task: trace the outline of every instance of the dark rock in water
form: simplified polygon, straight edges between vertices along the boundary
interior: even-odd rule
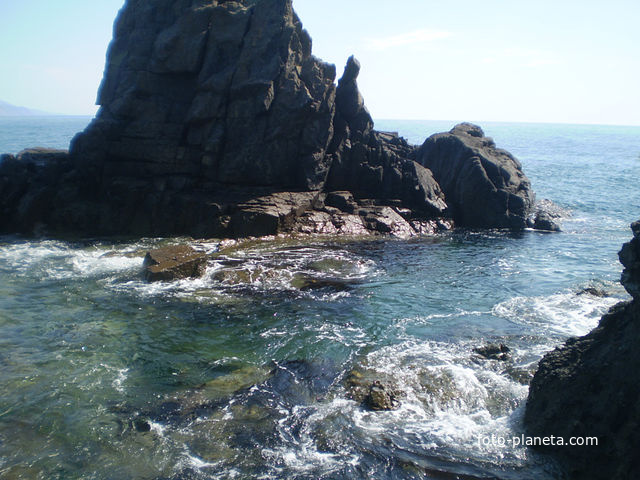
[[[640,277],[637,270],[639,222],[632,225],[635,238],[622,249],[620,256],[626,268],[623,282],[635,299],[630,303],[622,303],[612,308],[601,320],[598,327],[584,337],[572,339],[543,358],[531,383],[524,420],[528,433],[534,436],[563,438],[566,446],[548,446],[540,448],[554,455],[566,465],[571,477],[577,479],[621,479],[638,478],[640,474],[640,415],[640,351],[637,340],[640,336],[640,304],[637,287]],[[597,437],[598,446],[567,446],[572,437]]]
[[[543,231],[557,232],[561,232],[560,219],[570,215],[570,212],[557,205],[549,199],[543,199],[536,203],[533,211],[527,220],[527,227]]]
[[[147,253],[143,263],[145,279],[150,282],[157,281],[168,281],[185,278],[198,277],[203,275],[207,264],[207,255],[203,252],[196,251],[192,247],[185,245],[177,245],[165,247],[151,251]]]
[[[474,348],[473,351],[477,354],[487,359],[494,360],[505,361],[511,359],[510,348],[503,344],[490,344],[488,345]]]
[[[622,274],[621,283],[632,297],[637,301],[640,296],[640,220],[631,225],[634,237],[631,241],[623,245],[622,249],[619,253],[619,259],[625,268]]]
[[[263,389],[276,396],[289,405],[306,405],[322,399],[329,391],[339,374],[339,370],[332,362],[323,360],[295,360],[276,363],[268,380],[262,384]]]
[[[548,231],[553,232],[557,232],[561,231],[559,224],[548,214],[544,212],[538,212],[535,217],[533,223],[533,228],[537,230]]]
[[[348,291],[352,289],[352,282],[347,279],[336,277],[332,278],[326,277],[316,277],[304,276],[297,279],[296,286],[302,291],[310,291],[327,289],[338,292],[343,291]]]
[[[336,87],[336,68],[312,56],[311,40],[294,11],[291,0],[188,1],[162,0],[127,0],[117,19],[98,98],[101,108],[89,127],[73,139],[69,154],[34,150],[17,157],[5,156],[0,165],[0,233],[158,236],[239,237],[297,233],[418,235],[436,232],[439,225],[450,225],[452,213],[462,226],[521,228],[533,196],[516,160],[479,134],[479,127],[457,126],[442,143],[434,136],[418,151],[395,133],[376,132],[357,85],[360,63],[351,56]],[[343,202],[335,195],[328,194],[326,206],[320,198],[328,192],[344,192]],[[378,207],[360,213],[357,207]]]
[[[486,227],[523,229],[526,225],[526,220],[534,204],[534,196],[530,182],[523,172],[520,163],[509,153],[496,147],[492,139],[485,137],[481,128],[472,124],[464,123],[455,127],[448,133],[437,134],[427,139],[417,152],[417,161],[432,172],[435,179],[443,190],[453,218],[459,226],[484,228]]]
[[[380,411],[393,410],[399,407],[399,396],[398,392],[388,386],[377,381],[369,387],[369,391],[362,404],[369,409],[375,411]]]
[[[151,431],[151,427],[150,423],[146,420],[141,418],[137,418],[133,420],[133,425],[136,431],[142,433]]]
[[[578,297],[579,296],[586,295],[603,298],[610,297],[611,295],[605,291],[599,288],[593,287],[587,287],[577,292]]]
[[[344,383],[350,398],[360,403],[365,408],[374,411],[394,410],[400,406],[400,399],[404,396],[404,392],[400,391],[395,385],[392,379],[378,372],[367,370],[353,369],[346,377]]]

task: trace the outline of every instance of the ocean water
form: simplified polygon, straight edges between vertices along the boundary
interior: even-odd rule
[[[640,128],[483,123],[486,134],[519,158],[539,197],[550,199],[566,210],[562,234],[461,231],[417,239],[277,239],[243,243],[219,252],[220,241],[181,239],[94,240],[72,243],[49,239],[0,237],[0,478],[85,479],[474,479],[557,479],[563,476],[553,461],[526,448],[482,441],[492,435],[508,437],[520,434],[528,381],[542,355],[569,337],[587,333],[609,307],[628,296],[618,283],[621,270],[616,252],[631,236],[628,225],[640,217]],[[203,278],[147,285],[140,278],[143,251],[159,245],[186,242],[213,254]],[[28,145],[65,146],[84,121],[46,119],[0,119],[0,151],[15,152]],[[391,382],[403,393],[398,411],[367,412],[350,395],[352,383],[362,378]],[[453,126],[449,122],[378,121],[377,129],[397,131],[414,143]],[[490,342],[506,343],[513,355],[508,363],[482,359],[472,349]],[[606,291],[608,298],[577,294],[590,285]]]
[[[15,154],[25,148],[37,146],[60,149],[68,149],[70,142],[74,135],[85,128],[93,117],[81,116],[54,116],[18,117],[0,116],[0,153],[8,153]]]

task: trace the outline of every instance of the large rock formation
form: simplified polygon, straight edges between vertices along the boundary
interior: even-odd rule
[[[479,127],[458,126],[452,135],[463,145],[450,149],[422,147],[419,151],[396,134],[373,131],[373,122],[356,84],[361,65],[351,57],[336,88],[336,69],[311,54],[311,39],[293,10],[291,0],[128,0],[117,18],[98,101],[102,108],[87,129],[74,138],[69,155],[54,159],[31,155],[27,158],[6,156],[0,166],[0,232],[97,235],[148,235],[237,236],[276,234],[280,232],[359,233],[371,231],[407,235],[430,232],[451,225],[451,215],[465,226],[522,228],[534,195],[517,162],[505,152],[495,150],[488,140],[474,137]],[[325,196],[334,191],[348,191],[354,199],[346,211],[323,203]]]
[[[633,302],[619,304],[601,319],[599,326],[585,337],[570,340],[563,346],[547,354],[542,360],[531,384],[524,423],[530,435],[544,437],[554,436],[563,438],[565,446],[548,446],[543,449],[557,456],[568,468],[572,479],[618,479],[623,480],[640,477],[640,352],[638,345],[640,333],[640,221],[632,225],[634,237],[620,252],[620,259],[625,267],[621,282],[633,297]],[[598,446],[566,446],[573,437],[598,437]]]
[[[534,196],[529,181],[522,171],[520,163],[509,153],[496,147],[493,140],[484,136],[482,129],[474,125],[465,123],[456,126],[448,133],[437,134],[427,139],[417,152],[417,161],[431,171],[443,190],[455,221],[460,224],[471,227],[524,228],[527,224],[527,218],[534,204]]]
[[[101,109],[93,124],[75,139],[71,153],[83,166],[89,158],[93,166],[100,165],[107,190],[120,178],[164,179],[167,175],[183,177],[185,184],[215,182],[221,185],[261,186],[291,189],[318,190],[324,182],[330,165],[323,161],[331,137],[335,103],[335,67],[322,62],[311,55],[311,39],[294,12],[290,1],[270,0],[236,2],[203,0],[130,0],[118,18],[98,99]]]

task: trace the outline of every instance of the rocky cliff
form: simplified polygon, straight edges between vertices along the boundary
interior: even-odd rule
[[[517,161],[483,136],[479,127],[464,125],[427,141],[419,150],[395,134],[376,132],[357,85],[360,64],[351,57],[336,87],[336,68],[313,56],[311,39],[293,10],[291,0],[128,0],[117,18],[98,99],[101,108],[89,127],[74,138],[68,157],[49,159],[35,155],[5,156],[0,166],[0,231],[7,232],[96,235],[144,235],[241,236],[296,231],[330,233],[360,233],[372,231],[408,235],[430,232],[451,225],[451,217],[462,226],[489,228],[523,228],[533,202],[532,190]]]
[[[572,437],[598,437],[598,446],[549,446],[543,449],[555,455],[567,466],[572,479],[630,479],[640,477],[640,382],[640,348],[640,221],[631,226],[635,238],[623,246],[619,256],[625,268],[621,281],[634,300],[619,304],[601,319],[599,326],[585,337],[573,339],[544,357],[531,384],[525,417],[525,425],[531,435],[561,437],[568,443]]]

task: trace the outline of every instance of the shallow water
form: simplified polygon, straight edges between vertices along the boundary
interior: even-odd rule
[[[568,337],[587,333],[609,307],[627,295],[617,282],[621,269],[615,253],[630,236],[628,224],[640,216],[638,140],[640,129],[489,124],[484,129],[502,146],[517,154],[540,197],[551,198],[569,211],[562,234],[459,231],[430,238],[400,241],[391,239],[321,239],[256,241],[218,252],[219,242],[183,239],[70,242],[0,238],[0,473],[1,478],[93,479],[264,478],[450,478],[457,473],[461,478],[554,479],[560,475],[552,461],[525,448],[481,444],[484,435],[519,435],[528,380],[541,356]],[[204,278],[146,285],[141,279],[141,254],[155,246],[188,242],[212,255]],[[397,411],[369,413],[350,397],[349,379],[356,375],[393,381],[403,394]],[[399,130],[416,143],[431,129],[432,122],[378,122],[378,128]],[[513,350],[511,362],[482,360],[472,349],[490,342],[503,342]],[[605,298],[576,294],[584,287],[597,286],[612,295]]]

